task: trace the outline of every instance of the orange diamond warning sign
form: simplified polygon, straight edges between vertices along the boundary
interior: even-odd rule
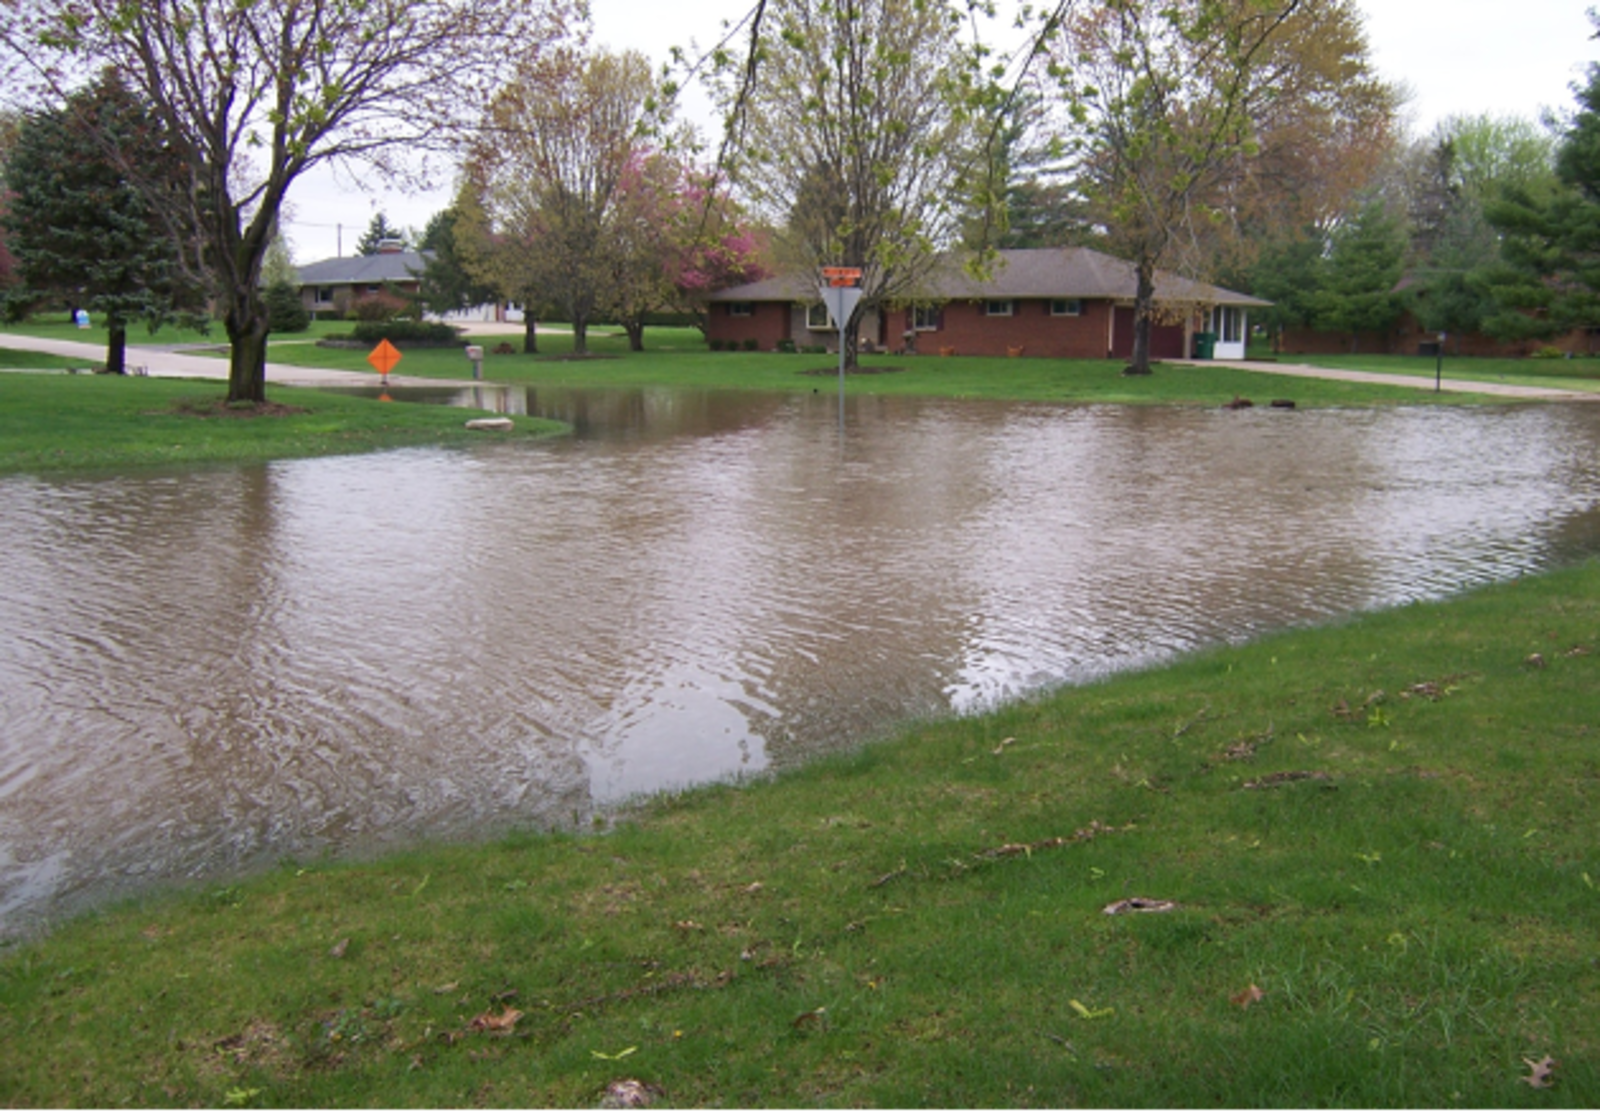
[[[387,376],[402,357],[402,353],[385,338],[378,345],[367,357],[369,364],[382,375]]]

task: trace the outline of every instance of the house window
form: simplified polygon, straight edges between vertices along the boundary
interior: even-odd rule
[[[1050,302],[1050,315],[1060,317],[1074,317],[1081,316],[1083,311],[1083,299],[1073,298],[1071,299],[1055,299]]]
[[[332,303],[334,299],[334,291],[332,287],[318,287],[315,292],[315,300],[317,303],[324,304]]]
[[[753,313],[753,304],[746,301],[744,302],[729,302],[727,312],[730,317],[750,317]]]
[[[819,302],[807,306],[806,323],[808,330],[817,331],[829,331],[835,329],[830,320],[827,306],[823,303]]]
[[[369,284],[366,288],[366,292],[370,294],[377,294],[383,292],[383,287],[380,285],[375,285]]]
[[[985,302],[985,315],[993,317],[1008,317],[1013,315],[1013,301],[1007,300],[989,300]]]
[[[1216,334],[1220,342],[1233,344],[1242,341],[1243,312],[1237,307],[1219,307],[1212,310],[1211,330]]]
[[[941,310],[935,308],[915,307],[912,311],[912,326],[915,331],[935,331],[939,329],[940,323]]]

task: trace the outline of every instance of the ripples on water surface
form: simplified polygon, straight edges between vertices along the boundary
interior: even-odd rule
[[[133,477],[0,481],[0,931],[155,880],[220,874],[278,858],[575,820],[632,793],[781,766],[853,741],[907,715],[979,708],[995,700],[1284,625],[1451,591],[1600,550],[1600,407],[1293,413],[1042,407],[853,399],[842,439],[831,399],[628,393],[543,397],[534,406],[577,424],[576,438],[455,453],[428,450]]]

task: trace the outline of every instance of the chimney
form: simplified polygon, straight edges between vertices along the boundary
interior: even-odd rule
[[[403,253],[404,249],[404,242],[396,238],[386,238],[379,241],[377,248],[377,253],[386,255]]]

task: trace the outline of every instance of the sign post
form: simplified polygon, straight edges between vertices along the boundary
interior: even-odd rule
[[[386,389],[388,385],[388,375],[393,368],[402,358],[401,352],[392,345],[389,340],[383,338],[366,359],[382,377],[381,386]]]
[[[839,409],[841,428],[844,420],[845,397],[846,337],[849,322],[862,296],[862,291],[858,288],[862,273],[860,267],[823,267],[821,273],[823,284],[819,291],[825,305],[839,332]]]

